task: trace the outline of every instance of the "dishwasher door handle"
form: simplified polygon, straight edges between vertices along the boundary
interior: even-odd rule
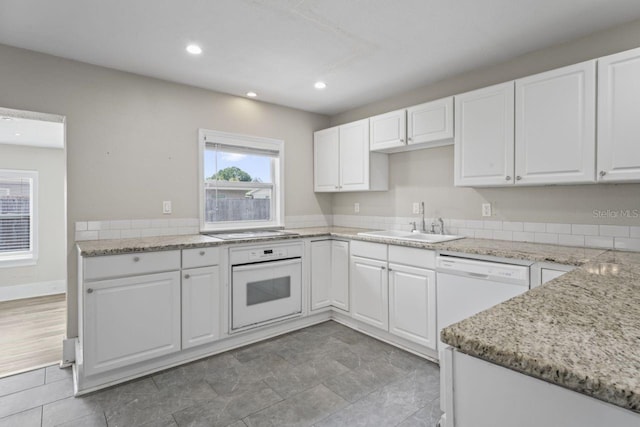
[[[488,279],[489,277],[489,275],[485,274],[470,272],[464,272],[464,274],[469,276],[477,278]]]

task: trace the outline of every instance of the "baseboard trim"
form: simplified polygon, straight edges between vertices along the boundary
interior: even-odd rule
[[[9,301],[35,297],[59,294],[66,293],[66,280],[59,280],[53,281],[40,282],[8,286],[0,286],[0,302],[5,301]]]

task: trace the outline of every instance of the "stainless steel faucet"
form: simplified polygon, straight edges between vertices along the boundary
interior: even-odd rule
[[[423,200],[421,203],[422,225],[421,230],[421,232],[425,233],[427,232],[426,228],[425,215],[425,204]]]
[[[445,234],[444,229],[444,222],[442,218],[438,218],[437,220],[433,220],[431,224],[430,231],[431,234],[436,234],[436,227],[437,227],[439,234],[443,235]]]
[[[444,226],[444,222],[442,218],[441,217],[437,219],[440,225],[440,234],[443,235],[445,234]]]

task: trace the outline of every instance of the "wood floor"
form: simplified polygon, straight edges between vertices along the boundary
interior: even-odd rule
[[[66,298],[64,294],[10,301],[0,302],[0,378],[16,373],[54,364],[60,361],[62,354],[62,340],[64,339],[66,323]]]

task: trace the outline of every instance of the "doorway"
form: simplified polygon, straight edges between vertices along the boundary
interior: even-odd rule
[[[0,378],[17,373],[58,363],[62,358],[62,346],[66,329],[67,252],[66,239],[66,175],[65,120],[63,116],[4,108],[0,108]]]

